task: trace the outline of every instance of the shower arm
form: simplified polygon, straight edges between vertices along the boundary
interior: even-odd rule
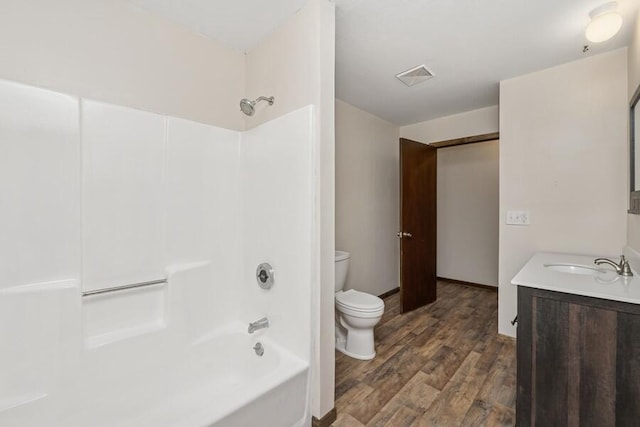
[[[274,101],[274,97],[273,96],[269,97],[261,96],[254,101],[256,103],[264,100],[265,101],[266,101],[270,104],[268,105],[273,105]]]

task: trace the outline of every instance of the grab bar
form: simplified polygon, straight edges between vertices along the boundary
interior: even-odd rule
[[[144,287],[154,285],[167,283],[167,279],[161,279],[150,281],[137,283],[125,285],[87,291],[82,293],[82,297],[94,296],[101,294],[121,291],[131,289]]]

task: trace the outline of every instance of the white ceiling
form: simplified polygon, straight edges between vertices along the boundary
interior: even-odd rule
[[[640,0],[618,0],[618,9],[624,20],[622,31],[610,41],[597,45],[592,44],[587,54],[582,52],[583,45],[587,43],[584,34],[589,12],[607,0],[336,0],[336,97],[396,124],[403,125],[498,104],[499,81],[624,46],[629,42]],[[248,51],[307,2],[303,0],[130,0],[136,4],[241,51]],[[436,74],[435,78],[409,88],[395,78],[396,74],[423,63]]]

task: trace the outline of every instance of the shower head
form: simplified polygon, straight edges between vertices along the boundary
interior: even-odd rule
[[[240,107],[242,112],[244,113],[248,116],[252,116],[254,114],[255,110],[254,105],[255,107],[255,101],[251,101],[247,99],[242,99],[240,102]]]
[[[268,97],[261,96],[255,100],[251,101],[251,100],[245,98],[240,101],[240,107],[242,112],[251,117],[255,112],[255,106],[257,102],[264,101],[268,101],[269,105],[273,105],[274,101],[274,96]]]

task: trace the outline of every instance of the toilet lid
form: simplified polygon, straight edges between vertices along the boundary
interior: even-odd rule
[[[336,295],[336,303],[354,310],[361,311],[377,311],[384,307],[384,302],[380,298],[370,294],[353,290],[347,290]]]

